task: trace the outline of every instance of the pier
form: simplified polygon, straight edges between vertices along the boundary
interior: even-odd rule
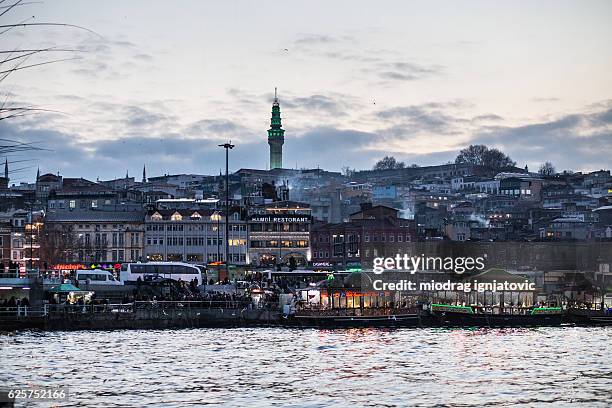
[[[128,304],[80,305],[45,305],[41,309],[22,306],[0,309],[0,330],[40,329],[45,330],[75,330],[150,329],[245,326],[278,324],[281,319],[280,312],[271,308],[262,309],[252,308],[250,304],[220,301],[138,301]]]

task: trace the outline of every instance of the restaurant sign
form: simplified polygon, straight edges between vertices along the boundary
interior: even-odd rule
[[[253,215],[250,220],[253,222],[264,223],[310,223],[310,216],[299,216],[277,215]]]

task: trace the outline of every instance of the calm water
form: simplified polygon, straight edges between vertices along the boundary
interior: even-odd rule
[[[22,333],[0,336],[0,384],[5,385],[23,384],[69,386],[72,396],[64,406],[130,407],[147,406],[179,407],[188,405],[233,406],[289,406],[293,407],[364,406],[541,406],[554,401],[559,405],[610,406],[612,399],[612,328],[562,328],[479,330],[343,330],[333,331],[257,328],[253,329],[206,329],[153,331]]]

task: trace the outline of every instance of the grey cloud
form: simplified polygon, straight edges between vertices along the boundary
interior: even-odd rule
[[[299,45],[324,44],[326,44],[338,41],[338,38],[329,35],[315,34],[306,34],[301,36],[294,41],[294,44]]]
[[[493,114],[488,114],[484,115],[480,115],[473,118],[472,117],[472,121],[478,122],[485,121],[490,121],[488,122],[495,121],[499,121],[503,120],[503,117]]]
[[[190,125],[185,129],[185,133],[189,135],[194,135],[208,138],[215,137],[215,135],[223,135],[224,137],[228,135],[236,135],[247,132],[246,128],[238,125],[235,122],[223,119],[204,119],[196,122]]]
[[[393,61],[391,62],[381,62],[375,65],[375,67],[369,67],[365,72],[373,73],[377,73],[380,78],[384,80],[397,81],[411,81],[425,79],[436,76],[442,75],[444,70],[442,66],[438,65],[424,65],[411,62],[403,62]]]
[[[475,136],[470,142],[497,146],[507,153],[517,161],[536,165],[545,161],[551,161],[560,169],[590,170],[610,167],[609,153],[612,148],[612,114],[610,110],[604,110],[599,112],[567,115],[556,119],[523,126],[511,127],[498,126],[487,128]]]
[[[97,177],[110,179],[123,176],[127,168],[131,174],[138,174],[145,162],[150,176],[166,172],[177,173],[190,172],[216,174],[224,165],[224,156],[222,151],[217,145],[224,140],[203,139],[199,140],[176,134],[161,134],[156,137],[135,136],[93,141],[81,141],[79,136],[48,130],[20,129],[16,126],[0,122],[0,133],[17,140],[36,141],[42,146],[53,150],[44,152],[28,152],[28,159],[32,159],[40,167],[42,172],[58,172],[69,177],[82,177],[93,179]],[[247,167],[264,167],[267,154],[267,145],[263,143],[252,143],[240,142],[231,153],[230,162],[232,168]],[[34,173],[29,177],[24,176],[23,181],[33,181]]]
[[[554,97],[534,97],[536,98],[532,98],[531,101],[536,102],[555,102],[560,101],[560,98]]]
[[[166,116],[161,114],[150,111],[137,106],[126,106],[124,109],[125,122],[128,126],[135,127],[151,126],[159,124],[162,121],[166,120]]]
[[[410,81],[416,80],[420,78],[419,77],[412,74],[406,74],[399,72],[389,71],[385,71],[387,72],[382,72],[378,75],[383,79],[388,80]]]
[[[152,56],[148,54],[141,53],[133,56],[133,58],[144,61],[149,62],[153,60],[153,56]]]
[[[449,134],[457,132],[457,126],[467,123],[467,120],[453,115],[449,113],[449,109],[456,109],[462,102],[451,102],[447,104],[439,103],[430,103],[426,104],[392,108],[378,112],[378,116],[391,122],[401,126],[415,132],[421,131],[442,133]]]
[[[284,106],[290,109],[300,109],[308,111],[314,111],[326,113],[331,115],[340,116],[346,115],[347,105],[347,101],[343,101],[338,98],[334,98],[323,95],[316,94],[305,97],[285,98],[282,101]]]

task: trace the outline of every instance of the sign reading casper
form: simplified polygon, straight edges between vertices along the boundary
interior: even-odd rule
[[[277,215],[255,215],[251,217],[251,222],[272,223],[310,223],[310,216],[299,216]]]

